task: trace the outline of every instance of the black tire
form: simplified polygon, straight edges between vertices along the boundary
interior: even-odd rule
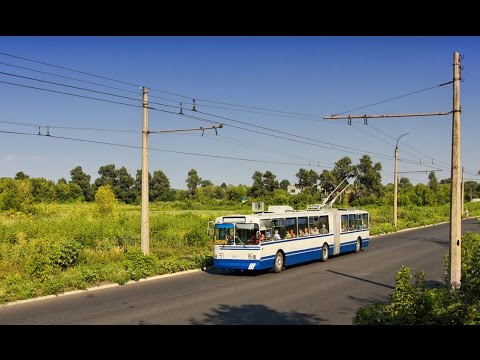
[[[328,260],[329,254],[328,252],[329,248],[327,243],[324,243],[322,247],[321,254],[321,258],[319,259],[323,262],[326,262]]]
[[[359,253],[361,249],[361,240],[362,239],[358,238],[355,246],[355,253]]]
[[[284,266],[284,259],[283,255],[280,251],[278,252],[277,252],[275,257],[273,269],[275,273],[279,273],[283,270]]]

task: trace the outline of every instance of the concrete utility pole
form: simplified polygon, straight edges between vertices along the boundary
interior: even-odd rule
[[[461,197],[461,178],[460,133],[460,115],[461,111],[460,98],[460,83],[461,77],[460,60],[460,56],[458,52],[454,52],[453,71],[453,108],[452,131],[452,146],[451,169],[451,192],[450,215],[450,244],[449,253],[450,257],[449,268],[449,287],[453,290],[458,290],[461,285],[461,209],[462,204]]]
[[[148,95],[148,89],[143,86],[143,118],[142,141],[142,184],[141,189],[142,193],[141,198],[141,249],[144,255],[149,254],[149,190],[148,167]]]
[[[397,226],[397,201],[398,181],[398,142],[400,139],[402,137],[409,134],[410,133],[405,133],[398,137],[396,144],[394,158],[395,158],[394,163],[394,190],[393,211],[393,224],[396,228]]]
[[[215,126],[204,128],[203,127],[191,129],[170,130],[150,131],[148,129],[148,89],[142,86],[143,92],[143,100],[142,104],[143,110],[142,146],[142,163],[141,198],[141,249],[144,255],[149,255],[149,182],[148,159],[148,135],[151,133],[162,133],[184,131],[202,131],[202,137],[205,130],[213,129],[217,135],[217,129],[223,128],[223,123]]]
[[[464,172],[464,168],[462,165],[462,175],[461,192],[461,203],[462,215],[465,214],[465,208],[464,204],[465,194],[465,185]]]

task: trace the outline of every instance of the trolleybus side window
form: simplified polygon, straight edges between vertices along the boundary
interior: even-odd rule
[[[274,234],[275,236],[275,230],[278,230],[278,233],[281,239],[284,239],[286,235],[285,220],[286,219],[280,218],[276,219],[272,219],[273,236]]]
[[[298,236],[300,237],[305,236],[309,236],[308,223],[308,217],[299,217],[298,220]]]
[[[285,238],[293,238],[297,237],[297,218],[286,218],[285,221],[285,227],[287,234],[286,232]]]
[[[348,231],[349,224],[348,219],[348,215],[342,215],[341,218],[341,228],[342,232],[344,232]]]
[[[362,223],[362,214],[355,214],[355,229],[357,229],[358,230],[363,228]]]
[[[349,214],[349,230],[355,230],[355,214]]]
[[[368,214],[369,213],[364,213],[363,216],[363,228],[365,229],[369,227]]]
[[[329,229],[329,225],[328,216],[320,216],[319,219],[319,231],[321,234],[325,234],[330,232]]]
[[[260,230],[264,233],[265,237],[266,240],[271,238],[272,234],[272,223],[271,219],[262,219],[259,221],[260,225]]]
[[[309,216],[309,220],[310,234],[314,235],[318,235],[319,233],[320,224],[319,223],[319,217],[317,216]]]

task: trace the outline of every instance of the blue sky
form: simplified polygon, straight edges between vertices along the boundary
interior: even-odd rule
[[[195,169],[201,178],[210,180],[215,184],[251,185],[253,172],[270,170],[280,180],[286,179],[295,184],[298,169],[331,170],[336,161],[347,155],[355,165],[365,153],[382,165],[382,180],[384,184],[393,182],[394,149],[397,138],[406,133],[399,142],[399,172],[414,183],[428,183],[428,172],[434,168],[439,179],[450,178],[452,127],[452,115],[385,119],[353,120],[350,127],[345,120],[324,120],[323,117],[341,113],[348,115],[447,112],[452,110],[453,85],[437,86],[453,79],[453,53],[457,51],[464,56],[461,89],[461,154],[467,180],[480,181],[478,155],[480,100],[480,37],[472,36],[367,36],[363,37],[329,36],[192,36],[2,36],[0,43],[0,177],[14,177],[18,171],[56,181],[63,177],[70,181],[70,170],[79,165],[95,180],[100,166],[114,164],[118,168],[124,165],[133,176],[141,166],[141,149],[142,111],[140,104],[141,86],[148,88],[150,101],[149,130],[182,130],[225,124],[216,134],[211,130],[162,133],[149,134],[149,171],[163,170],[173,188],[186,189],[185,180],[190,169]],[[41,134],[46,134],[46,125],[54,137],[14,134],[19,133],[37,134],[41,124]],[[178,115],[180,101],[185,113],[197,119]],[[431,89],[390,101],[383,101],[429,88]],[[60,94],[53,91],[65,92],[96,99]],[[192,99],[195,99],[197,112],[192,112]],[[112,143],[126,146],[105,145],[94,142]]]

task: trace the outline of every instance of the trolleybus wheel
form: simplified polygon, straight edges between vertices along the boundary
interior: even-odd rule
[[[361,249],[361,240],[362,239],[358,238],[355,246],[355,253],[359,253]]]
[[[277,252],[275,257],[274,266],[273,268],[276,274],[282,271],[284,266],[284,259],[283,254],[279,251],[280,252]]]
[[[327,243],[324,243],[322,247],[321,256],[321,260],[322,262],[326,262],[328,259],[329,254],[328,253],[329,248]]]

